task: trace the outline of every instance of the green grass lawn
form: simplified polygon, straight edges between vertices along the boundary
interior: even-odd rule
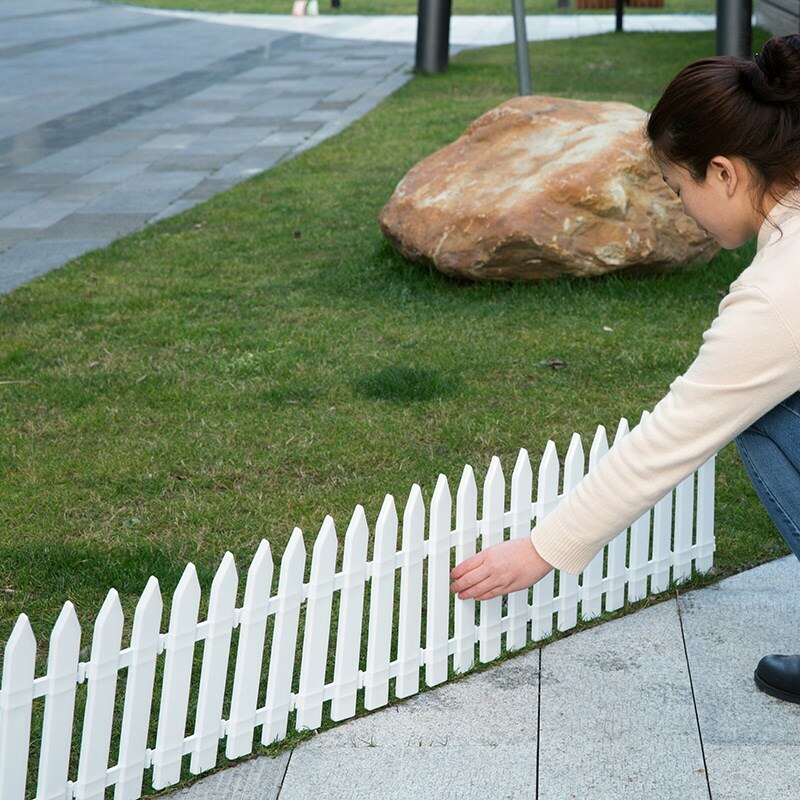
[[[64,600],[74,600],[89,644],[89,627],[110,586],[118,589],[128,616],[151,573],[159,578],[168,600],[187,561],[195,562],[205,591],[225,549],[245,568],[263,536],[279,558],[295,525],[306,531],[308,551],[326,514],[333,515],[341,536],[357,502],[373,524],[387,491],[402,505],[415,481],[429,501],[439,472],[451,476],[453,494],[464,463],[471,463],[482,482],[492,454],[499,456],[509,478],[520,446],[537,458],[551,437],[563,455],[573,430],[590,439],[597,422],[613,428],[622,414],[634,422],[691,362],[725,288],[748,262],[753,246],[720,255],[707,267],[649,279],[622,277],[516,285],[465,283],[407,263],[393,252],[379,233],[376,215],[406,171],[419,159],[457,137],[472,119],[516,93],[512,47],[462,52],[443,76],[418,77],[336,138],[180,216],[164,221],[0,298],[0,468],[0,638],[5,641],[19,612],[28,613],[46,656],[46,639]],[[625,34],[537,44],[531,50],[536,91],[580,98],[626,100],[649,109],[670,77],[686,62],[714,53],[714,34]],[[732,447],[718,458],[716,576],[727,575],[788,553],[759,504]],[[561,358],[567,367],[554,372],[540,361]]]
[[[292,0],[135,0],[132,4],[159,8],[224,12],[287,14],[291,12]],[[417,14],[418,0],[341,0],[340,9],[333,9],[329,0],[319,0],[319,11],[324,14]],[[663,8],[628,8],[625,13],[714,13],[715,0],[665,0]],[[511,14],[511,0],[453,0],[452,9],[454,14]],[[526,13],[532,14],[575,13],[575,0],[571,0],[569,9],[558,9],[557,0],[526,0]],[[597,13],[592,10],[580,13]],[[614,13],[607,9],[604,13]]]

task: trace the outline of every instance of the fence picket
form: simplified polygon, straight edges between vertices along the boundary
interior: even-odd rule
[[[512,475],[511,496],[511,516],[510,539],[529,539],[531,530],[532,486],[532,470],[528,454],[525,449],[520,449]],[[531,613],[531,606],[529,602],[529,590],[526,588],[509,594],[507,603],[509,626],[506,636],[506,647],[510,650],[520,649],[528,642],[527,623]],[[559,467],[556,462],[556,472]]]
[[[581,585],[581,619],[588,620],[600,615],[601,609],[604,556],[604,549],[601,549],[587,566],[583,573]],[[608,443],[605,429],[602,425],[597,428],[590,450],[589,463],[589,471],[591,472],[608,452]]]
[[[694,483],[695,477],[692,473],[678,485],[675,490],[674,546],[673,551],[674,556],[673,577],[676,582],[691,577],[691,571],[694,504]]]
[[[398,634],[398,673],[395,686],[397,698],[406,697],[419,692],[421,657],[421,616],[424,545],[425,509],[420,486],[414,483],[405,508],[403,520],[402,550],[404,554],[401,570],[400,593],[400,610]]]
[[[118,674],[123,618],[119,597],[115,589],[110,589],[96,620],[90,658],[87,671],[88,686],[77,780],[75,788],[77,800],[104,800],[110,745],[114,715],[115,696]]]
[[[0,695],[0,799],[5,800],[23,800],[25,796],[32,709],[36,646],[35,638],[27,615],[21,614],[17,620],[5,648]]]
[[[135,610],[131,641],[132,660],[128,669],[118,762],[119,774],[115,790],[115,800],[136,800],[141,796],[155,675],[156,661],[159,648],[162,600],[157,579],[151,576]]]
[[[302,533],[299,528],[295,528],[281,560],[281,564],[277,599],[278,603],[275,619],[270,657],[265,708],[265,719],[262,730],[262,744],[267,745],[284,738],[288,727],[288,719],[292,698],[291,692],[294,670],[300,609],[304,594],[303,582],[306,554]]]
[[[714,522],[714,495],[715,457],[713,456],[697,471],[697,488],[696,533],[698,552],[695,562],[697,570],[701,572],[706,572],[712,568],[715,549]]]
[[[484,484],[481,527],[481,551],[504,541],[505,482],[499,458],[493,456]],[[493,660],[499,656],[501,651],[502,611],[502,596],[479,602],[479,659],[483,663]]]
[[[558,500],[559,465],[557,452],[553,440],[548,442],[539,467],[537,487],[537,518],[544,519],[555,507]],[[531,610],[531,640],[538,641],[552,634],[553,625],[554,601],[554,572],[552,571],[535,584],[533,590],[533,602]]]
[[[234,559],[230,552],[226,552],[212,582],[208,614],[208,630],[204,644],[193,745],[190,763],[191,774],[200,774],[216,765],[218,745],[221,737],[222,709],[225,691],[238,580]]]
[[[391,638],[394,615],[395,563],[398,522],[394,501],[391,495],[386,495],[376,523],[372,567],[366,669],[364,680],[364,704],[366,709],[372,709],[385,705],[388,701]]]
[[[612,539],[608,545],[607,570],[608,581],[605,596],[605,611],[617,610],[625,604],[626,563],[628,543],[628,533],[627,528]],[[629,424],[627,418],[621,418],[614,439],[615,446],[630,433]]]
[[[171,605],[169,631],[165,641],[166,658],[163,679],[156,745],[153,755],[153,788],[161,789],[179,782],[183,751],[183,745],[192,675],[192,669],[196,638],[196,631],[201,591],[195,567],[190,562],[186,567],[175,591]]]
[[[434,686],[446,680],[448,669],[448,654],[450,594],[449,590],[450,542],[452,511],[452,500],[447,478],[440,474],[432,499],[430,515],[428,561],[426,638],[425,643],[425,681],[428,686]]]
[[[51,634],[49,647],[47,671],[48,686],[46,695],[36,797],[40,800],[63,800],[67,783],[71,746],[81,634],[81,630],[73,604],[67,601],[64,605]]]
[[[579,596],[578,583],[578,576],[570,573],[559,572],[559,592],[557,626],[559,631],[565,631],[577,626],[577,609]],[[585,458],[582,441],[577,433],[572,436],[565,460],[563,483],[563,492],[566,497],[584,478]]]
[[[315,729],[321,725],[324,688],[330,638],[330,629],[336,557],[338,544],[333,519],[327,515],[313,548],[310,580],[307,590],[306,616],[299,688],[296,704],[297,712],[295,729]]]
[[[240,627],[230,716],[227,727],[226,758],[231,759],[252,753],[255,724],[269,602],[274,568],[270,547],[267,541],[262,539],[248,571]]]
[[[478,532],[477,511],[477,487],[472,466],[465,465],[457,492],[456,511],[456,559],[457,564],[476,554],[476,545]],[[460,600],[456,598],[454,602],[454,624],[455,650],[453,664],[455,672],[460,673],[470,670],[475,662],[475,599]]]
[[[363,507],[358,505],[353,514],[345,536],[343,568],[344,577],[341,592],[334,676],[334,691],[331,707],[331,718],[336,721],[354,717],[359,681],[359,658],[361,651],[361,641],[365,585],[367,577],[366,560],[369,531]]]

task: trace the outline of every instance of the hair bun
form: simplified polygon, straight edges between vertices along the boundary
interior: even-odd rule
[[[768,103],[782,103],[791,102],[800,103],[800,33],[779,37],[775,37],[769,40],[749,65],[748,73],[750,88],[759,99]]]

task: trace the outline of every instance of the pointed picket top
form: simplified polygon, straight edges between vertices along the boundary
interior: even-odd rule
[[[419,536],[415,537],[422,543],[422,531],[425,526],[425,502],[422,498],[422,490],[416,482],[408,494],[408,498],[403,514],[403,538],[404,546],[407,539],[411,533],[419,532]]]
[[[540,465],[538,473],[538,491],[540,495],[549,491],[549,487],[557,487],[559,471],[559,463],[557,450],[554,441],[548,440]]]
[[[591,446],[589,459],[590,467],[595,466],[607,453],[609,448],[607,438],[606,430],[604,426],[600,425],[597,429]]]
[[[457,507],[460,508],[467,504],[471,507],[477,504],[477,485],[473,469],[470,464],[464,466],[457,492]]]
[[[369,531],[364,508],[359,503],[354,510],[345,535],[344,554],[344,573],[346,582],[356,564],[363,565],[366,560]]]
[[[640,421],[639,425],[640,424],[646,421],[650,416],[651,412],[647,410],[644,410],[641,415]]]
[[[176,610],[182,603],[199,602],[201,594],[201,589],[195,565],[189,562],[184,569],[183,573],[173,595],[172,608]]]
[[[504,496],[505,490],[505,481],[500,460],[497,456],[493,456],[484,483],[484,495],[488,492],[496,492]]]
[[[23,613],[18,618],[6,645],[3,668],[3,688],[6,688],[7,670],[11,669],[12,664],[19,669],[24,668],[29,665],[32,672],[36,649],[36,642],[28,616]]]
[[[630,433],[630,427],[627,418],[624,417],[620,419],[619,424],[615,433],[614,440],[613,444],[616,444],[624,438]]]
[[[151,576],[141,597],[137,604],[134,616],[133,629],[131,639],[131,647],[135,649],[139,646],[142,639],[147,633],[148,621],[158,629],[163,608],[163,603],[158,580]]]
[[[563,488],[565,493],[570,491],[583,479],[585,472],[585,456],[582,439],[577,433],[573,433],[565,459]]]
[[[335,555],[338,545],[334,521],[330,515],[326,515],[314,545],[312,555],[312,577],[320,568],[315,566],[320,559],[324,559],[332,553]]]
[[[50,653],[54,653],[60,648],[67,648],[66,642],[80,641],[81,633],[81,629],[75,608],[71,601],[66,601],[53,628],[50,639]]]
[[[302,575],[306,557],[306,550],[301,529],[295,526],[281,561],[280,577],[280,581],[290,580],[290,576],[299,569]]]
[[[255,555],[248,570],[245,594],[245,605],[262,605],[254,599],[249,602],[250,596],[256,591],[263,600],[263,604],[267,604],[274,566],[270,545],[266,539],[261,539]]]
[[[519,452],[512,475],[512,505],[517,494],[521,492],[528,495],[522,499],[530,502],[530,490],[528,487],[532,487],[532,480],[533,472],[528,452],[526,449],[522,448]]]
[[[94,626],[95,632],[102,630],[107,626],[116,625],[122,626],[124,617],[119,596],[116,589],[112,588],[109,591],[98,615]]]
[[[447,477],[441,473],[438,477],[436,486],[433,494],[431,503],[432,509],[439,508],[443,503],[449,505],[452,500]]]
[[[225,592],[233,591],[235,593],[238,582],[238,576],[234,557],[230,551],[226,551],[214,577],[211,588],[209,606],[215,602],[216,598],[220,596]]]
[[[388,526],[396,526],[398,521],[397,513],[394,499],[392,495],[387,494],[384,499],[376,524],[376,534],[378,530],[382,530]],[[376,545],[378,537],[376,536]]]

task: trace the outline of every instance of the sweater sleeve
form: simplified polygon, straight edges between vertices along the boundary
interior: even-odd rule
[[[611,448],[608,454],[553,511],[531,531],[531,540],[542,558],[560,570],[578,574],[605,545],[726,444],[773,407],[800,388],[800,349],[790,326],[769,298],[759,288],[739,285],[721,302],[719,315],[704,335],[701,349],[687,372],[672,383],[669,391],[645,420]]]

